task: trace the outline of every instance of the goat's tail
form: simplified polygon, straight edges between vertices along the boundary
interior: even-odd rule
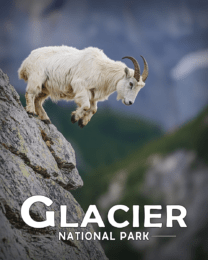
[[[20,67],[18,71],[19,80],[20,79],[24,79],[26,82],[28,79],[28,74],[27,69],[25,65],[25,64],[24,60]]]

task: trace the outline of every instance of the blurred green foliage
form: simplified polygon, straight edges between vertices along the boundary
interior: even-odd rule
[[[126,200],[131,201],[131,205],[138,204],[137,193],[139,193],[139,189],[142,184],[144,174],[148,167],[147,159],[154,154],[166,155],[178,149],[194,150],[203,161],[208,164],[208,108],[205,108],[199,116],[181,127],[176,132],[168,133],[156,140],[150,142],[129,154],[122,160],[120,160],[109,166],[102,167],[91,172],[90,175],[84,178],[85,184],[88,188],[84,188],[80,191],[83,192],[81,204],[85,211],[89,204],[95,204],[97,197],[94,196],[95,193],[99,198],[99,195],[107,191],[107,187],[115,174],[122,170],[128,171],[128,175],[126,183],[126,190],[123,196],[123,202]]]
[[[123,170],[127,172],[127,177],[124,190],[120,199],[115,204],[127,205],[131,210],[127,213],[122,211],[118,211],[115,216],[116,220],[120,222],[127,220],[132,224],[132,205],[140,205],[140,223],[141,227],[137,231],[141,231],[143,221],[144,213],[142,209],[144,205],[154,205],[161,204],[153,198],[150,200],[143,196],[140,192],[145,174],[148,168],[148,159],[151,155],[158,154],[164,156],[178,149],[192,150],[196,152],[198,159],[202,160],[204,163],[208,164],[208,107],[202,111],[199,116],[194,119],[173,132],[167,133],[162,137],[157,140],[152,141],[130,153],[122,160],[120,160],[111,165],[96,169],[83,179],[85,184],[83,188],[74,192],[75,196],[85,211],[86,211],[90,204],[98,204],[98,199],[108,191],[110,183],[111,183],[115,175]],[[129,259],[136,259],[134,250],[124,241],[119,241],[119,234],[120,230],[111,226],[106,220],[106,224],[105,231],[112,232],[117,239],[116,241],[111,241],[110,247],[108,242],[103,241],[102,244],[109,259],[117,260],[118,259],[127,259],[123,256],[129,255]],[[129,232],[129,228],[125,228],[121,231]],[[109,209],[112,205],[105,210],[105,216]],[[137,252],[137,258],[140,259],[141,255]],[[120,249],[116,252],[115,248],[119,248]],[[102,211],[98,205],[98,209],[102,212]]]

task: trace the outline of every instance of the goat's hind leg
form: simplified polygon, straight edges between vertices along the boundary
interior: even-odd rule
[[[28,114],[33,116],[37,116],[36,111],[35,113],[35,108],[34,101],[36,96],[37,95],[33,94],[26,92],[25,96],[26,100],[26,108],[25,108]]]
[[[37,114],[42,121],[47,124],[50,124],[51,122],[48,116],[43,107],[43,104],[45,100],[49,95],[48,93],[41,92],[35,99],[35,110]]]
[[[28,83],[25,96],[26,100],[26,108],[25,108],[28,114],[35,116],[37,116],[35,110],[35,99],[41,91],[42,89],[42,83],[41,85],[37,82],[38,81],[33,79],[36,77],[32,76],[28,79]]]

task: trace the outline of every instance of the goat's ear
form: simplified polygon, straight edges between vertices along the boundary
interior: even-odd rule
[[[131,77],[130,76],[130,72],[128,68],[126,67],[124,70],[125,73],[127,78]]]

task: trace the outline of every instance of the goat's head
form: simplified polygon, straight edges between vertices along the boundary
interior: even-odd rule
[[[133,104],[140,89],[144,87],[145,86],[145,82],[148,76],[148,65],[146,61],[143,56],[141,56],[144,62],[144,69],[142,75],[140,75],[140,68],[138,63],[137,60],[132,57],[126,56],[127,57],[123,57],[123,59],[127,58],[131,60],[133,62],[135,70],[134,71],[134,76],[132,77],[128,68],[127,66],[124,70],[125,75],[122,80],[119,81],[117,85],[117,91],[118,95],[117,96],[117,100],[122,100],[123,104],[127,105],[131,105]]]

